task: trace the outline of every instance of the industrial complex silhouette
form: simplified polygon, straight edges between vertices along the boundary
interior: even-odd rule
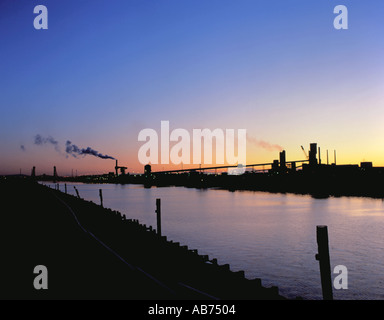
[[[180,186],[200,188],[222,188],[232,190],[253,190],[275,192],[290,192],[304,194],[310,194],[316,197],[341,196],[359,196],[384,197],[384,190],[377,187],[384,176],[384,167],[373,167],[372,162],[361,162],[360,165],[356,164],[341,165],[336,163],[336,151],[334,151],[334,163],[329,162],[328,149],[325,163],[323,163],[316,143],[311,143],[308,155],[302,145],[306,160],[293,160],[287,161],[285,149],[279,153],[279,158],[269,163],[248,164],[243,166],[214,166],[175,170],[153,171],[150,164],[145,165],[143,174],[131,174],[126,171],[128,167],[119,165],[116,159],[114,171],[101,175],[87,175],[72,177],[59,177],[55,167],[52,175],[45,175],[36,176],[35,166],[32,170],[32,178],[43,181],[73,181],[91,183],[143,184],[147,187],[158,186]],[[240,175],[235,169],[242,169]],[[222,171],[228,168],[228,172]]]

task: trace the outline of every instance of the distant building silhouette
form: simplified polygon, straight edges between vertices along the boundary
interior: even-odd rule
[[[280,167],[281,171],[285,171],[286,169],[286,154],[285,150],[284,150],[280,152]]]
[[[316,166],[318,164],[317,159],[317,143],[312,143],[310,144],[309,159],[309,165],[312,166]]]
[[[120,175],[118,174],[119,168],[121,173],[123,175],[125,175],[125,171],[127,168],[128,167],[120,166],[118,164],[118,160],[116,160],[115,170],[115,174],[116,176]]]
[[[53,182],[57,182],[56,181],[58,177],[57,173],[56,166],[54,166],[53,175]]]
[[[373,163],[371,162],[361,162],[360,165],[361,168],[364,169],[369,169],[373,168]]]
[[[145,164],[144,170],[144,174],[147,175],[151,175],[151,165],[147,164],[146,166]]]
[[[272,170],[270,171],[277,172],[279,169],[279,160],[273,160],[272,166]]]

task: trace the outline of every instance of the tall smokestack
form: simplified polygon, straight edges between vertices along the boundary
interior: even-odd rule
[[[319,160],[319,164],[321,164],[321,158],[320,147],[318,147],[318,151],[319,157],[318,156]]]
[[[309,159],[309,165],[313,166],[317,165],[317,143],[312,143],[310,144]]]
[[[32,169],[31,176],[33,178],[35,178],[35,167],[34,165]]]
[[[336,166],[336,150],[334,150],[334,163]]]
[[[118,161],[116,158],[115,172],[116,176],[118,176]]]
[[[327,165],[329,165],[329,161],[328,150],[327,151]]]
[[[286,155],[285,150],[284,150],[280,152],[280,167],[281,169],[285,169],[286,167]]]

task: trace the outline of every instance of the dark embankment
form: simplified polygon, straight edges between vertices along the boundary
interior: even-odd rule
[[[63,193],[24,179],[8,180],[0,180],[0,191],[3,201],[1,232],[1,239],[3,256],[1,270],[4,277],[0,292],[0,299],[215,299],[282,299],[276,287],[266,288],[261,285],[260,279],[249,280],[244,278],[244,272],[231,272],[228,265],[219,266],[214,259],[199,255],[196,250],[190,250],[185,246],[168,241],[137,221],[128,220],[118,212],[103,208],[96,204]],[[48,270],[48,289],[35,290],[33,283],[36,276],[33,272],[36,265],[45,265]]]

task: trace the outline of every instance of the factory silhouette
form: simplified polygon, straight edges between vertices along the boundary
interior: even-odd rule
[[[306,159],[302,160],[286,161],[286,150],[279,152],[279,158],[270,163],[249,164],[242,166],[217,166],[188,169],[161,171],[153,171],[150,164],[145,165],[143,174],[130,174],[127,167],[119,165],[119,160],[115,160],[114,171],[101,175],[92,175],[64,177],[59,176],[55,166],[52,175],[43,175],[37,176],[33,166],[31,178],[42,181],[63,181],[74,182],[97,183],[141,184],[148,187],[180,186],[198,188],[219,188],[231,190],[248,190],[289,193],[310,194],[317,198],[325,198],[331,196],[355,196],[384,197],[384,189],[379,187],[384,177],[384,167],[373,167],[372,162],[363,162],[359,164],[337,165],[336,160],[336,150],[333,155],[334,162],[329,164],[329,155],[327,150],[326,163],[322,161],[317,143],[311,143],[308,155],[303,146],[301,146]],[[225,169],[229,170],[226,172],[219,171]]]

